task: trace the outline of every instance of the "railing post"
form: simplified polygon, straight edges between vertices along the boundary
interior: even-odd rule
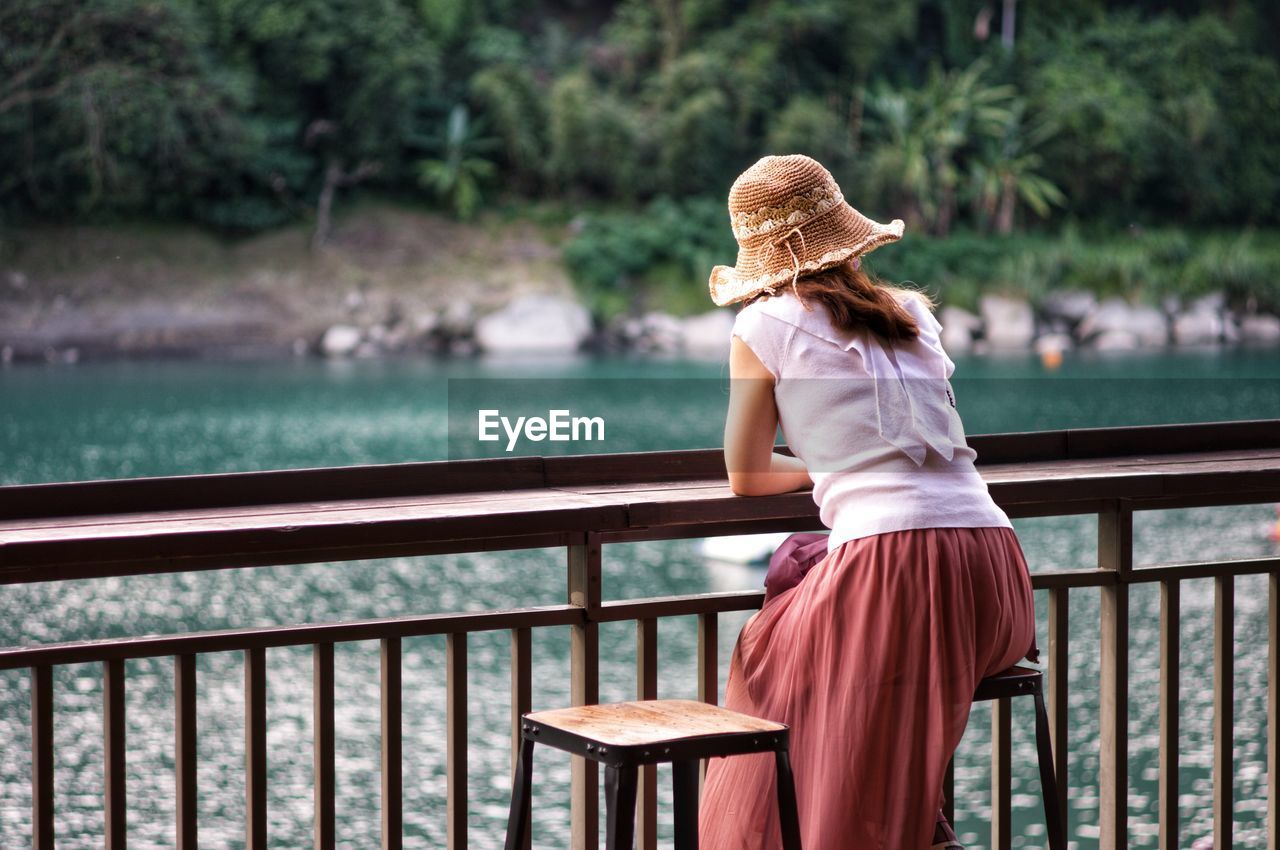
[[[447,635],[446,665],[447,731],[447,850],[466,850],[468,842],[467,818],[468,812],[467,671],[467,632],[458,632]]]
[[[1058,792],[1058,807],[1065,821],[1067,816],[1067,790],[1069,786],[1069,705],[1068,701],[1070,664],[1069,657],[1069,588],[1062,587],[1049,590],[1048,708],[1055,774]]]
[[[265,649],[260,646],[245,650],[245,746],[246,768],[246,850],[267,850],[267,799],[266,694],[266,670]]]
[[[511,629],[511,721],[512,729],[511,770],[514,777],[521,746],[521,717],[532,710],[531,629],[524,627]],[[531,825],[528,821],[530,813],[526,813],[523,846],[517,850],[530,850],[532,835]]]
[[[657,698],[657,641],[658,621],[655,617],[637,620],[637,700],[651,700]],[[656,765],[647,765],[641,768],[637,799],[636,846],[639,850],[656,850],[656,820],[657,802]]]
[[[177,850],[197,850],[198,841],[197,792],[197,738],[196,657],[193,653],[175,656],[175,760],[176,826]]]
[[[1234,576],[1220,576],[1215,578],[1214,659],[1214,747],[1213,770],[1214,798],[1214,847],[1233,847],[1233,756],[1234,740],[1233,729],[1234,701],[1233,697],[1234,655]]]
[[[106,850],[125,850],[127,840],[126,817],[126,785],[125,665],[122,659],[113,659],[103,662],[104,732],[104,825]]]
[[[1012,824],[1011,801],[1012,790],[1011,721],[1011,698],[1003,697],[993,701],[991,710],[992,732],[992,801],[991,844],[994,850],[1010,850],[1012,843]]]
[[[1180,830],[1178,796],[1179,790],[1180,658],[1180,583],[1176,580],[1161,582],[1160,599],[1160,680],[1159,703],[1159,834],[1158,843],[1160,850],[1180,850],[1179,836]]]
[[[598,624],[594,618],[601,603],[601,545],[598,533],[586,532],[568,547],[568,603],[584,609],[582,623],[571,626],[571,701],[574,706],[598,704],[599,655]],[[575,755],[572,759],[571,804],[571,850],[595,850],[598,846],[598,822],[599,774],[597,764]]]
[[[1272,572],[1269,576],[1268,671],[1267,681],[1268,685],[1267,709],[1268,721],[1267,744],[1268,784],[1268,812],[1267,816],[1268,850],[1280,850],[1280,786],[1280,704],[1280,573]]]
[[[1128,743],[1127,730],[1128,708],[1129,581],[1132,569],[1132,503],[1122,499],[1099,515],[1098,568],[1115,573],[1115,582],[1101,588],[1101,685],[1100,689],[1101,735],[1099,778],[1100,808],[1100,850],[1125,850],[1127,846],[1128,769],[1127,760]]]
[[[401,850],[403,834],[402,804],[403,798],[402,745],[402,674],[401,641],[400,637],[387,637],[380,641],[380,667],[381,687],[380,714],[382,739],[381,758],[381,779],[382,813],[381,824],[382,850]]]
[[[318,643],[313,646],[313,717],[314,733],[313,756],[314,784],[314,850],[334,850],[336,845],[335,814],[336,783],[335,776],[335,719],[334,645],[330,643]]]
[[[31,668],[32,750],[32,850],[53,850],[54,846],[53,714],[52,668],[46,664]]]
[[[698,700],[713,705],[718,704],[718,614],[714,612],[708,612],[698,615],[697,647]],[[707,760],[702,759],[699,766],[699,792],[705,779]]]

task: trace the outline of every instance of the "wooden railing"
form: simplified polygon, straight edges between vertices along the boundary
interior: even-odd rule
[[[656,624],[662,617],[697,616],[697,695],[712,703],[719,697],[717,617],[761,605],[759,591],[602,601],[602,553],[608,543],[816,527],[816,510],[808,493],[746,499],[728,493],[719,452],[703,451],[346,468],[0,488],[0,584],[378,557],[562,546],[568,563],[563,605],[26,646],[0,650],[0,669],[27,669],[31,679],[32,847],[54,847],[54,666],[92,662],[103,665],[106,848],[125,848],[124,660],[171,656],[175,661],[177,846],[196,848],[196,655],[242,650],[245,676],[246,847],[267,848],[266,649],[289,646],[313,646],[315,847],[335,848],[334,645],[376,638],[381,644],[382,847],[402,846],[401,640],[416,635],[446,635],[448,847],[467,847],[467,635],[500,630],[510,633],[512,757],[519,715],[532,707],[531,631],[548,626],[570,626],[571,698],[575,705],[596,702],[599,694],[599,624],[635,621],[637,697],[657,694]],[[1215,584],[1214,837],[1218,849],[1232,846],[1232,739],[1234,586],[1237,576],[1269,575],[1268,680],[1276,682],[1280,657],[1280,557],[1133,567],[1134,511],[1280,501],[1280,420],[1276,421],[1045,432],[972,437],[989,489],[1011,517],[1097,514],[1097,568],[1035,574],[1032,585],[1049,596],[1047,671],[1054,755],[1060,777],[1067,777],[1068,635],[1069,593],[1086,587],[1100,591],[1100,845],[1108,850],[1127,846],[1129,588],[1155,582],[1161,588],[1159,847],[1178,848],[1179,590],[1185,580],[1212,578]],[[1010,848],[1010,708],[1006,700],[993,710],[992,845]],[[594,767],[575,759],[572,775],[572,847],[597,847],[598,777]],[[1268,835],[1276,850],[1279,688],[1271,684],[1267,698]],[[638,847],[656,847],[655,780],[651,769],[640,784]]]

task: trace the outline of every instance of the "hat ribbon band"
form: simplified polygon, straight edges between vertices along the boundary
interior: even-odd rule
[[[800,257],[807,253],[807,246],[803,232],[801,228],[804,224],[808,224],[812,219],[794,227],[781,237],[771,242],[769,254],[765,261],[765,266],[772,259],[774,254],[780,246],[785,245],[791,257],[793,266],[793,276],[791,284],[794,294],[799,298],[797,283],[801,267]],[[799,256],[792,247],[790,240],[793,235],[800,237],[801,254]],[[762,290],[771,295],[775,294],[773,285]]]

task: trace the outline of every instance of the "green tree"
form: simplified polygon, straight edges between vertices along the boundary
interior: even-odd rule
[[[971,162],[969,172],[975,216],[981,224],[1004,236],[1013,232],[1018,206],[1024,205],[1041,218],[1047,217],[1055,206],[1062,206],[1066,199],[1059,188],[1043,176],[1044,160],[1035,150],[1053,133],[1052,125],[1042,123],[1036,126],[1029,126],[1026,118],[1027,108],[1025,101],[1019,100],[1014,102],[1006,120],[998,133],[986,139]]]
[[[642,156],[641,117],[623,101],[595,84],[587,73],[580,71],[565,75],[553,85],[549,102],[550,172],[558,186],[564,189],[625,199],[635,198],[641,192],[640,171]]]
[[[254,97],[246,110],[251,120],[292,126],[292,132],[260,136],[281,148],[257,153],[261,157],[302,163],[287,170],[269,170],[266,177],[269,189],[289,210],[314,210],[316,225],[313,243],[322,244],[329,228],[329,213],[338,191],[377,176],[395,183],[410,169],[405,147],[423,103],[438,76],[438,51],[399,0],[199,0],[214,34],[213,43],[228,65],[255,78]],[[249,173],[258,177],[262,170],[254,166]]]
[[[949,234],[957,213],[959,188],[965,171],[961,153],[979,139],[999,136],[1010,120],[1014,91],[1011,86],[987,84],[983,78],[988,65],[981,60],[962,70],[944,71],[935,66],[924,86],[917,90],[895,90],[882,85],[867,96],[867,104],[875,121],[872,129],[874,141],[868,161],[868,178],[895,206],[902,205],[907,216],[939,237]]]
[[[790,100],[770,121],[765,144],[770,154],[802,153],[817,159],[837,174],[841,172],[851,153],[842,116],[827,102],[811,95],[798,95]]]
[[[0,158],[8,166],[0,177],[0,202],[13,211],[24,209],[55,218],[128,214],[170,215],[183,212],[193,196],[216,189],[226,157],[238,150],[241,130],[236,114],[244,93],[243,80],[217,72],[210,59],[204,28],[186,5],[146,3],[135,0],[11,0],[0,6]]]
[[[483,187],[496,175],[496,166],[483,155],[495,147],[496,140],[482,136],[480,127],[471,121],[466,107],[459,104],[452,109],[441,138],[438,143],[439,157],[422,160],[419,164],[419,182],[434,192],[437,198],[447,203],[458,218],[465,220],[473,216],[481,200]]]
[[[530,194],[539,190],[545,182],[547,170],[546,161],[548,144],[546,134],[548,112],[545,92],[520,68],[506,63],[483,68],[471,80],[471,95],[501,140],[505,156],[505,165],[518,186]]]

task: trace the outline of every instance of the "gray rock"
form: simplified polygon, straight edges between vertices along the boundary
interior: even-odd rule
[[[1091,347],[1099,351],[1107,351],[1134,350],[1139,347],[1139,341],[1137,335],[1129,331],[1123,330],[1107,330],[1091,337],[1090,342]]]
[[[1146,347],[1159,347],[1167,344],[1169,339],[1169,329],[1168,318],[1162,311],[1155,307],[1147,305],[1139,305],[1132,308],[1131,318],[1133,331],[1137,336],[1140,344]]]
[[[1225,309],[1226,301],[1226,297],[1224,293],[1219,291],[1205,295],[1194,300],[1190,306],[1190,311],[1195,312],[1205,312],[1220,313]]]
[[[1219,313],[1203,309],[1194,308],[1189,312],[1185,312],[1175,317],[1173,324],[1173,337],[1176,344],[1182,346],[1190,346],[1212,344],[1220,342],[1224,332],[1224,319]]]
[[[1064,352],[1073,349],[1073,340],[1069,334],[1061,333],[1048,333],[1036,338],[1034,345],[1035,351],[1039,354]]]
[[[1228,313],[1223,313],[1223,341],[1227,343],[1234,344],[1239,342],[1241,337],[1239,324],[1235,317]]]
[[[477,345],[484,351],[494,353],[565,353],[577,351],[591,334],[592,326],[590,314],[581,304],[559,296],[543,295],[528,295],[515,300],[500,310],[483,317],[476,322],[474,332]]]
[[[441,318],[439,314],[434,311],[428,310],[416,313],[411,318],[410,323],[413,333],[418,336],[427,336],[435,332],[441,326]]]
[[[649,353],[673,353],[679,351],[683,344],[683,324],[680,319],[662,312],[651,312],[637,319],[628,320],[625,327],[629,343],[634,350]]]
[[[446,336],[452,338],[468,336],[472,333],[475,322],[475,309],[469,301],[457,300],[450,303],[438,316],[437,329]]]
[[[477,352],[477,347],[474,341],[470,339],[454,339],[449,343],[448,350],[449,354],[456,357],[467,357],[474,356]]]
[[[735,319],[734,311],[726,309],[717,309],[684,320],[681,324],[681,338],[683,346],[686,351],[701,353],[722,353],[727,355],[730,345],[730,338]]]
[[[1034,338],[1035,332],[1034,316],[1030,304],[1024,300],[995,295],[983,295],[980,300],[980,312],[983,322],[985,338],[993,349],[1027,348]]]
[[[1113,332],[1130,333],[1139,346],[1161,346],[1168,342],[1168,322],[1163,312],[1154,307],[1145,305],[1132,306],[1120,298],[1114,297],[1103,300],[1097,308],[1083,319],[1077,329],[1077,336],[1082,341],[1093,341],[1093,337]]]
[[[1242,341],[1252,343],[1275,343],[1280,342],[1280,317],[1263,314],[1251,314],[1242,317],[1239,324],[1239,332]]]
[[[939,322],[942,327],[940,339],[944,348],[950,352],[960,353],[969,351],[973,346],[974,334],[982,325],[981,319],[969,311],[953,306],[944,306],[939,313]]]
[[[362,334],[359,328],[349,325],[338,324],[330,327],[323,336],[320,347],[323,354],[330,357],[343,357],[352,355],[361,342]]]
[[[1081,290],[1054,290],[1047,293],[1040,301],[1040,308],[1047,317],[1054,319],[1062,319],[1073,324],[1079,322],[1096,309],[1098,304],[1097,298],[1093,293]]]

